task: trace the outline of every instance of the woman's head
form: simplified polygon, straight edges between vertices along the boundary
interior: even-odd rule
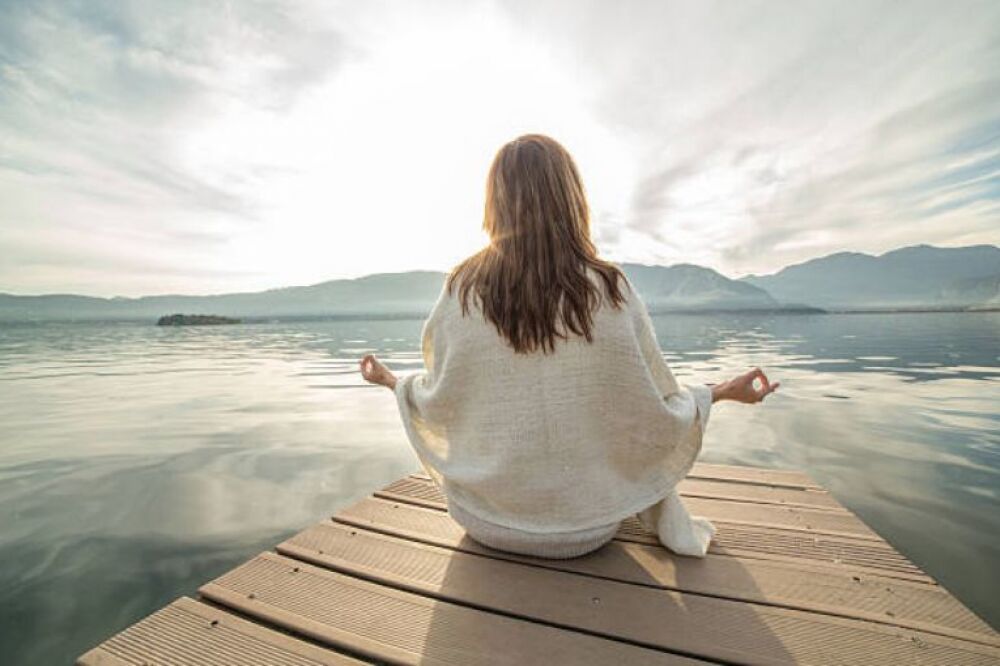
[[[544,135],[531,134],[522,136],[506,144],[497,152],[487,177],[485,211],[483,225],[493,244],[515,247],[529,243],[547,247],[554,251],[559,246],[568,246],[572,252],[595,254],[589,236],[589,210],[579,173],[569,153],[556,141]]]
[[[544,135],[528,134],[506,144],[496,154],[487,178],[483,227],[491,239],[488,246],[455,268],[448,280],[449,291],[458,283],[463,312],[467,312],[470,295],[478,300],[483,313],[518,352],[553,351],[557,338],[575,334],[591,340],[592,313],[602,296],[587,274],[588,267],[597,271],[614,308],[623,301],[619,280],[623,276],[615,266],[598,258],[590,236],[589,209],[580,175],[569,153],[556,141]]]

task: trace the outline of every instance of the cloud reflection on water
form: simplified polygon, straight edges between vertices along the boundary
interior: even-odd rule
[[[418,466],[405,441],[391,393],[363,385],[355,369],[360,351],[377,350],[401,373],[419,369],[420,320],[304,322],[193,329],[165,329],[135,324],[20,326],[0,327],[0,558],[0,644],[11,646],[13,663],[62,663],[99,639],[303,527],[330,514]],[[1000,558],[1000,377],[995,340],[1000,339],[1000,314],[885,316],[654,316],[662,349],[682,382],[714,382],[758,364],[783,385],[760,407],[724,404],[714,407],[702,458],[707,461],[804,468],[892,543],[990,621],[1000,623],[1000,606],[990,593],[1000,586],[995,564]]]

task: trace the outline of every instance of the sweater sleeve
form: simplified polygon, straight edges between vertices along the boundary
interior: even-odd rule
[[[447,296],[446,286],[423,326],[421,336],[421,352],[424,363],[424,370],[404,375],[397,380],[394,392],[405,432],[420,462],[428,474],[440,485],[443,481],[439,470],[447,458],[448,444],[442,419],[434,412],[439,411],[438,382],[445,356],[446,337],[438,325],[444,300]]]
[[[648,310],[633,289],[631,293],[634,323],[645,363],[668,408],[680,422],[691,423],[687,437],[696,451],[700,450],[712,403],[711,387],[703,385],[680,386],[662,355]],[[678,554],[695,557],[704,557],[716,532],[714,525],[705,518],[691,516],[679,495],[676,486],[659,502],[639,513],[637,517],[646,528],[656,533],[661,544]],[[685,474],[690,470],[688,464]]]
[[[668,405],[680,414],[688,410],[692,402],[696,409],[698,424],[703,435],[707,426],[712,404],[711,388],[707,384],[680,385],[663,357],[648,310],[631,285],[632,292],[629,296],[635,330],[638,338],[644,361],[650,372],[653,380]]]

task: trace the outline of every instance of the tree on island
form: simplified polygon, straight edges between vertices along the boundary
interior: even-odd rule
[[[215,325],[236,324],[241,323],[241,320],[232,318],[214,315],[176,314],[161,316],[156,325],[162,326],[203,325]]]

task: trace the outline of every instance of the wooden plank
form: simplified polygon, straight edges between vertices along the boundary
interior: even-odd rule
[[[847,510],[826,490],[779,487],[755,484],[703,479],[688,478],[678,483],[678,492],[685,497],[698,497],[724,499],[732,501],[800,507],[815,509],[825,509],[846,512]]]
[[[746,466],[723,465],[703,463],[695,463],[687,478],[696,478],[757,484],[800,489],[826,490],[802,471],[783,469],[761,468]]]
[[[119,658],[114,654],[106,651],[103,647],[99,646],[91,650],[76,661],[77,666],[133,666],[137,663],[143,664],[148,662],[131,662],[125,661]]]
[[[911,577],[929,579],[922,571],[882,540],[856,539],[840,536],[804,534],[786,530],[716,522],[717,533],[711,548],[714,552],[745,557],[778,557],[801,558],[858,565]],[[383,490],[376,492],[375,496],[391,501],[404,501],[414,499],[414,504],[442,511],[446,510],[445,498],[432,483],[406,479],[391,484]],[[645,530],[635,518],[628,518],[623,523],[615,538],[646,543],[658,543],[655,536]]]
[[[807,489],[825,491],[823,487],[810,478],[806,473],[796,470],[763,468],[702,463],[695,463],[687,477],[694,479],[701,479],[752,484],[803,490]],[[417,471],[412,476],[429,480],[428,476],[423,471]]]
[[[338,539],[330,539],[333,529],[320,526],[322,544],[314,542],[315,531],[301,541],[286,542],[283,549],[299,557],[387,585],[476,608],[517,616],[574,631],[583,631],[659,649],[676,651],[709,659],[750,664],[842,664],[852,653],[878,663],[915,663],[920,659],[974,663],[986,656],[1000,656],[1000,649],[880,624],[706,596],[618,583],[410,542],[341,531]],[[832,633],[839,638],[836,642],[829,641]],[[332,552],[316,545],[336,548]]]
[[[904,582],[881,577],[811,569],[793,569],[774,563],[710,556],[703,560],[673,556],[664,549],[631,544],[613,543],[585,557],[566,560],[548,560],[515,556],[486,548],[465,537],[435,546],[345,525],[321,522],[277,546],[278,552],[317,564],[445,598],[461,599],[466,579],[452,575],[458,562],[495,587],[490,593],[503,601],[507,612],[530,614],[530,606],[516,606],[533,600],[532,595],[522,594],[525,588],[558,600],[571,592],[627,601],[633,593],[621,582],[644,586],[635,599],[648,595],[648,589],[667,589],[726,599],[834,615],[918,630],[1000,647],[1000,637],[939,586]],[[633,624],[633,614],[610,613],[612,607],[602,602],[601,614],[585,610],[582,620],[577,613],[586,607],[576,603],[558,604],[548,618],[550,622],[573,625],[656,646],[665,636],[659,624],[647,636],[648,624]],[[479,564],[484,557],[497,560],[500,564]],[[499,604],[465,598],[464,603]],[[510,567],[496,573],[497,566]]]
[[[800,489],[723,481],[694,479],[688,478],[678,485],[678,492],[684,497],[708,498],[758,504],[766,504],[843,512],[848,511],[835,500],[831,494],[822,490]],[[443,497],[435,484],[424,475],[410,475],[391,484],[379,492],[408,494],[415,497],[420,497],[419,493],[426,493],[425,499],[443,501]]]
[[[823,560],[838,563],[850,564],[922,577],[926,576],[924,572],[885,542],[839,536],[813,535],[787,530],[749,525],[735,525],[718,521],[716,535],[713,540],[713,545],[719,552],[746,557],[758,557],[763,554]],[[659,541],[655,534],[650,532],[635,518],[623,520],[616,539],[658,545]]]
[[[737,500],[699,497],[685,497],[684,501],[691,513],[715,520],[748,523],[781,528],[861,536],[877,541],[883,540],[856,516],[848,511],[828,511],[823,509],[764,503],[744,503]],[[411,482],[401,479],[375,491],[375,496],[441,509],[445,508],[445,498],[440,489],[428,478],[411,477]]]
[[[432,544],[466,549],[466,544],[478,544],[465,536],[464,530],[446,513],[406,504],[394,504],[375,497],[358,503],[340,512],[333,518],[334,522],[378,531],[388,534]],[[768,563],[797,571],[814,573],[825,572],[836,574],[899,581],[905,581],[928,586],[936,586],[934,580],[924,574],[916,575],[881,569],[873,569],[860,566],[767,554],[760,557],[744,557],[732,554],[725,550],[712,547],[708,552],[710,557],[734,559],[746,567],[753,562]],[[654,551],[669,554],[664,547],[615,540],[604,547],[633,545]],[[500,555],[500,551],[486,549],[477,551]],[[555,561],[538,559],[544,563]],[[594,575],[605,575],[598,571]]]
[[[346,666],[366,663],[348,656],[302,641],[242,619],[230,613],[187,598],[181,598],[121,632],[79,658],[79,666],[114,666],[142,664],[183,664],[187,666],[207,666],[219,664],[305,666]]]
[[[714,521],[722,521],[734,524],[740,523],[785,529],[803,530],[808,532],[868,538],[872,540],[883,541],[880,537],[866,525],[854,514],[828,511],[817,511],[784,506],[760,504],[745,504],[724,500],[684,497],[684,502],[692,514],[706,517]]]
[[[802,473],[698,464],[681,487],[690,511],[714,521],[719,531],[706,559],[683,558],[671,554],[633,517],[624,521],[613,542],[584,557],[562,560],[525,557],[492,549],[470,539],[448,514],[443,496],[425,475],[412,475],[277,546],[282,555],[265,553],[201,588],[202,597],[225,608],[182,598],[90,650],[76,663],[88,665],[175,664],[179,666],[360,664],[372,661],[409,664],[562,663],[695,664],[704,660],[752,664],[830,663],[1000,664],[1000,636]]]
[[[343,646],[370,658],[404,664],[514,664],[535,663],[610,664],[695,664],[703,662],[672,653],[653,650],[576,631],[570,631],[434,599],[352,577],[270,553],[264,553],[199,589],[202,596],[248,615],[333,646]]]
[[[884,541],[854,515],[848,512],[821,510],[769,504],[741,503],[737,501],[691,497],[684,497],[685,502],[692,514],[704,516],[714,521],[757,524],[771,527],[856,536],[878,541]],[[442,510],[446,508],[445,499],[439,488],[428,479],[422,480],[417,479],[415,483],[406,483],[400,480],[376,491],[374,495],[389,499],[408,502]]]
[[[442,539],[449,541],[460,540],[465,534],[463,529],[445,512],[403,503],[395,503],[379,498],[370,498],[345,509],[333,517],[333,521],[372,529],[431,543],[438,543]],[[934,585],[934,580],[925,574],[915,574],[882,568],[871,568],[827,560],[788,556],[765,552],[746,555],[713,545],[709,550],[710,554],[722,557],[733,557],[743,560],[753,559],[783,563],[793,566],[806,566],[812,569],[846,571]],[[624,540],[614,540],[614,543],[629,543]],[[662,546],[657,545],[652,547],[664,550]]]
[[[743,522],[764,522],[776,527],[791,527],[816,531],[810,523],[817,523],[818,528],[829,527],[828,531],[836,531],[864,536],[874,540],[883,541],[849,511],[828,503],[824,506],[806,506],[803,502],[788,502],[783,504],[778,500],[766,502],[750,502],[740,499],[741,490],[727,498],[684,495],[687,506],[708,509],[697,513],[715,519],[727,520],[726,511],[739,507],[751,509],[746,515],[764,519],[763,521],[748,519]],[[434,508],[446,508],[446,499],[440,488],[424,475],[411,475],[398,480],[375,492],[376,496],[402,501],[406,501]],[[753,486],[745,486],[755,491],[761,489]],[[789,520],[788,516],[801,516],[794,520]],[[810,490],[810,496],[818,494]],[[738,518],[741,514],[737,513],[733,516]],[[724,481],[719,484],[726,486]]]

